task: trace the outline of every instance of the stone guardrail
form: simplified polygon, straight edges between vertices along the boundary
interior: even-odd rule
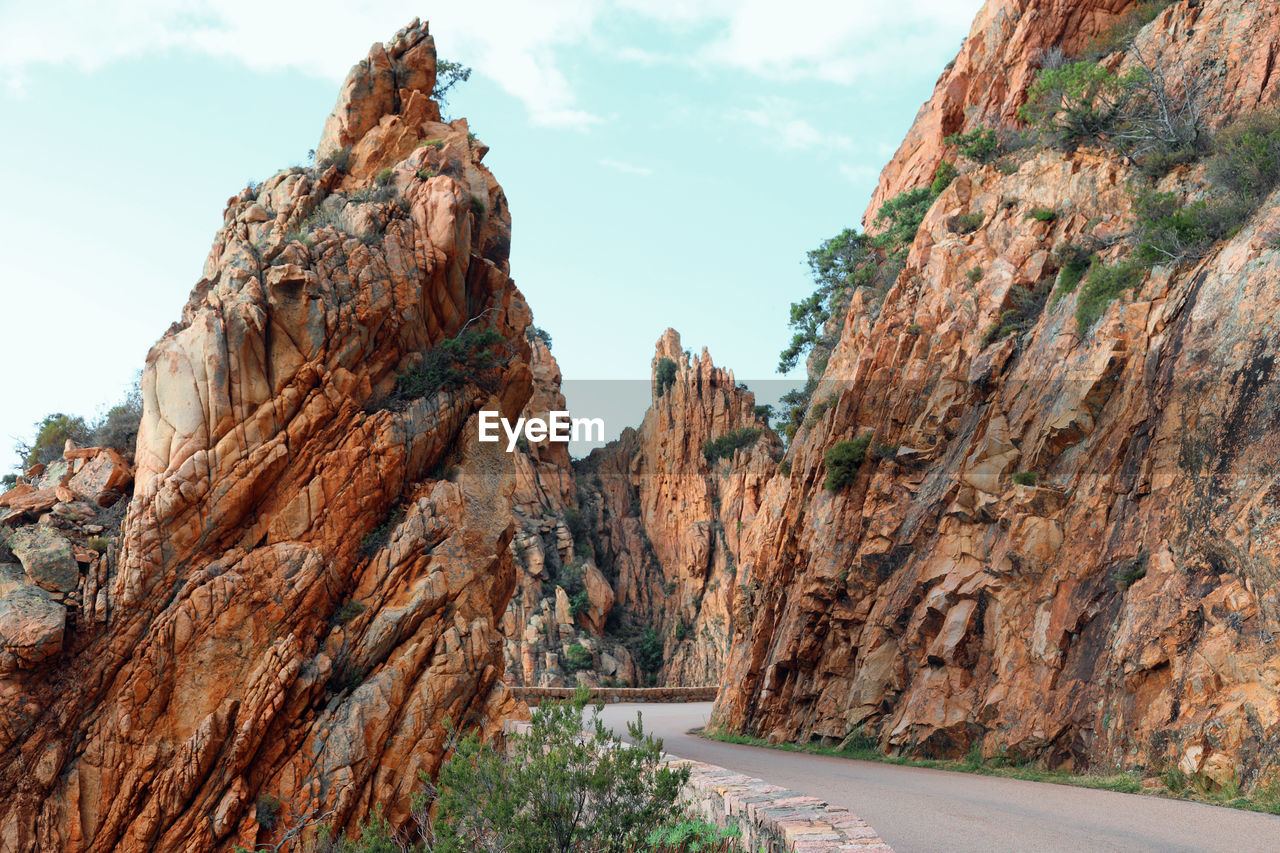
[[[718,693],[718,686],[695,687],[617,688],[608,687],[591,688],[591,700],[606,703],[645,703],[714,701]],[[572,687],[534,687],[513,685],[508,688],[515,697],[529,704],[535,704],[543,700],[559,700],[572,698],[577,688]]]
[[[737,828],[746,848],[752,851],[764,849],[771,853],[892,853],[892,848],[866,823],[846,809],[829,805],[824,801],[713,765],[673,758],[671,763],[690,766],[690,782],[681,793],[681,799],[691,811],[720,826]]]

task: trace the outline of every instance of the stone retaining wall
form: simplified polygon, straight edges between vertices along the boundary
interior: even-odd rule
[[[648,703],[715,701],[719,686],[699,687],[614,688],[591,688],[592,700],[608,704],[633,702]],[[542,687],[512,686],[508,689],[517,698],[529,704],[536,704],[540,701],[550,699],[568,699],[574,695],[576,688],[568,687]]]
[[[747,849],[754,853],[762,849],[770,853],[847,853],[851,851],[892,853],[892,848],[878,836],[870,826],[846,809],[829,805],[821,800],[716,766],[673,758],[671,763],[690,766],[690,782],[682,792],[681,799],[691,811],[718,825],[737,827]]]

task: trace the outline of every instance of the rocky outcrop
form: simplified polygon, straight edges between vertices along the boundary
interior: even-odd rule
[[[1092,330],[1076,330],[1076,293],[1051,301],[1014,336],[990,334],[1015,297],[1057,274],[1053,247],[1092,236],[1110,259],[1129,222],[1131,165],[1093,149],[1066,153],[1038,148],[987,166],[969,165],[931,208],[882,307],[858,291],[815,400],[830,404],[798,433],[787,457],[791,473],[771,480],[740,551],[739,594],[744,602],[715,715],[719,724],[771,738],[836,741],[866,732],[892,753],[957,756],[974,747],[1071,768],[1122,766],[1154,773],[1177,766],[1213,787],[1250,786],[1273,773],[1280,718],[1275,516],[1270,473],[1279,394],[1270,378],[1280,332],[1273,321],[1280,306],[1279,214],[1273,198],[1241,232],[1195,265],[1156,268],[1135,291],[1112,304]],[[1127,3],[1006,2],[987,3],[961,53],[883,176],[877,202],[925,180],[942,152],[941,135],[1012,114],[1039,50],[1079,41]],[[1268,54],[1279,19],[1269,5],[1219,0],[1172,3],[1138,34],[1139,50],[1213,53],[1216,123],[1241,106],[1274,102],[1279,92]],[[824,454],[837,442],[873,431],[876,442],[851,483],[828,492]],[[1164,186],[1193,192],[1203,177],[1199,167],[1176,171]],[[977,214],[983,225],[967,234],[952,225],[963,214]],[[1035,207],[1058,212],[1051,223],[1027,218]]]
[[[717,683],[728,646],[738,545],[741,533],[754,517],[763,484],[777,467],[778,441],[755,410],[754,396],[726,370],[716,367],[706,350],[696,358],[683,350],[678,333],[668,329],[658,342],[651,366],[652,402],[639,429],[625,429],[620,438],[573,465],[576,485],[562,481],[564,469],[544,462],[547,445],[534,445],[521,468],[540,466],[531,481],[545,485],[521,490],[530,497],[517,503],[521,529],[514,547],[523,570],[520,590],[509,609],[506,622],[508,672],[518,684],[555,687],[574,679],[593,684],[707,685]],[[742,448],[712,460],[703,451],[707,441],[747,429]],[[547,370],[543,374],[558,386],[559,372]],[[557,390],[547,398],[563,406]],[[669,362],[666,381],[658,365]],[[535,364],[544,357],[535,346]]]
[[[443,124],[433,101],[435,49],[425,26],[415,23],[352,69],[319,145],[320,166],[285,170],[231,198],[200,280],[177,322],[147,355],[135,488],[120,546],[78,582],[93,617],[68,626],[53,667],[54,620],[39,592],[0,592],[0,630],[8,669],[0,682],[0,848],[7,850],[221,850],[273,842],[292,824],[321,816],[338,831],[354,825],[378,802],[394,824],[404,823],[420,773],[435,771],[445,750],[446,722],[492,731],[513,708],[502,686],[501,617],[515,583],[508,504],[518,473],[499,446],[476,443],[475,411],[484,406],[514,417],[532,394],[526,306],[507,273],[510,222],[505,200],[464,120]],[[397,381],[441,341],[480,328],[498,332],[499,365],[412,396]],[[96,498],[116,488],[111,457],[82,465],[67,485]],[[22,557],[60,550],[35,539],[19,543]],[[44,577],[64,588],[61,570]]]

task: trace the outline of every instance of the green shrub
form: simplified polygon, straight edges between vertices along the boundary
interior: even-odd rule
[[[1112,264],[1096,261],[1092,265],[1081,290],[1076,312],[1077,328],[1082,335],[1089,330],[1116,298],[1139,285],[1144,277],[1144,268],[1136,260],[1130,259]]]
[[[779,462],[778,469],[779,474],[785,477],[789,477],[791,472],[791,464],[790,460],[785,458]]]
[[[545,329],[532,325],[526,329],[526,336],[529,341],[540,340],[549,350],[552,346],[552,336]]]
[[[931,193],[935,196],[940,195],[954,180],[959,175],[958,170],[952,162],[944,160],[939,163],[935,170],[934,177],[930,189]]]
[[[657,397],[662,397],[675,381],[678,368],[677,363],[669,357],[663,357],[657,364],[655,369]]]
[[[429,147],[440,151],[445,145],[445,141],[441,137],[420,141],[417,146],[418,148]]]
[[[483,216],[487,210],[487,205],[484,199],[473,193],[470,197],[470,209],[478,216]]]
[[[646,628],[637,642],[635,658],[637,663],[644,672],[651,673],[657,673],[663,663],[663,642],[656,632],[651,628]]]
[[[697,818],[682,821],[673,826],[656,829],[647,838],[644,853],[732,853],[744,849],[737,843],[738,833],[736,829],[722,828]]]
[[[678,806],[679,791],[688,780],[689,769],[664,766],[661,743],[644,733],[639,721],[628,725],[629,743],[611,732],[596,712],[589,720],[582,717],[590,692],[582,688],[571,702],[541,704],[533,713],[529,731],[510,733],[502,752],[470,735],[464,737],[440,770],[435,812],[436,853],[471,853],[478,850],[501,850],[507,853],[590,850],[600,853],[629,853],[643,848],[651,834],[684,818]],[[429,795],[415,801],[414,812],[428,822],[431,807]]]
[[[91,549],[101,554],[106,552],[109,546],[109,541],[106,537],[97,536],[86,539],[86,546]]]
[[[982,279],[985,273],[984,268],[980,265],[975,265],[965,274],[970,284],[976,286]]]
[[[394,408],[415,400],[429,397],[441,391],[472,383],[486,390],[497,390],[507,349],[505,338],[494,329],[482,330],[466,330],[455,337],[446,339],[424,353],[420,361],[399,376],[390,395],[383,403],[383,408]]]
[[[352,152],[351,147],[344,147],[335,150],[321,161],[318,165],[321,173],[325,171],[331,166],[335,167],[340,171],[344,172],[348,169]]]
[[[566,667],[572,672],[591,669],[594,663],[592,655],[585,647],[576,643],[569,646],[565,649]]]
[[[827,450],[824,457],[827,469],[825,488],[830,492],[836,492],[850,485],[854,480],[861,465],[866,457],[868,448],[873,438],[873,433],[865,433],[852,440],[839,442]]]
[[[269,832],[277,826],[283,807],[281,800],[273,794],[263,793],[256,800],[256,819],[261,826]]]
[[[689,636],[689,628],[682,620],[677,622],[674,633],[677,641],[683,641]]]
[[[342,604],[335,612],[333,618],[334,623],[340,625],[345,625],[357,617],[366,609],[366,605],[360,602],[349,599]]]
[[[1000,146],[998,136],[994,130],[984,128],[980,128],[964,134],[954,134],[945,138],[944,142],[957,148],[961,155],[975,162],[985,164],[990,162],[1000,154]]]
[[[387,516],[382,523],[369,531],[361,541],[360,551],[365,558],[369,559],[376,555],[387,543],[395,528],[403,521],[405,515],[404,506],[396,506]]]
[[[1146,72],[1137,69],[1121,76],[1103,66],[1087,62],[1074,62],[1059,68],[1043,68],[1028,90],[1026,103],[1020,110],[1020,116],[1052,142],[1069,149],[1087,141],[1100,138],[1118,126],[1125,116],[1135,96],[1135,91]]]
[[[375,178],[375,183],[379,186],[385,187],[390,185],[394,178],[394,172],[393,168],[387,167],[378,172]]]
[[[952,230],[960,234],[969,234],[981,228],[985,221],[985,215],[979,211],[972,211],[956,216],[952,223]]]
[[[91,437],[91,431],[82,418],[61,413],[54,413],[47,416],[35,425],[35,437],[30,444],[20,441],[15,446],[16,451],[22,459],[24,468],[29,468],[37,464],[48,464],[61,458],[67,441],[72,441],[78,444],[87,444]]]
[[[1037,472],[1021,471],[1013,474],[1012,479],[1015,484],[1026,486],[1034,486],[1038,482],[1039,476]]]
[[[1214,142],[1214,153],[1207,164],[1207,173],[1211,182],[1231,196],[1253,201],[1255,209],[1268,197],[1280,182],[1280,107],[1254,111],[1223,130]]]
[[[1135,557],[1121,562],[1112,569],[1111,576],[1117,587],[1122,590],[1146,576],[1150,556],[1143,550]]]
[[[1057,219],[1058,215],[1056,210],[1049,208],[1034,208],[1028,215],[1029,218],[1039,222],[1052,222]]]
[[[1089,269],[1093,256],[1092,252],[1075,243],[1062,243],[1053,250],[1052,257],[1059,267],[1059,275],[1053,298],[1054,302],[1075,290]]]
[[[763,432],[761,428],[749,427],[740,427],[730,432],[704,442],[703,453],[708,462],[712,463],[718,459],[730,459],[738,449],[748,447],[754,444]]]
[[[810,407],[806,419],[806,423],[811,426],[821,420],[830,409],[838,405],[840,398],[839,394],[832,394]]]
[[[919,323],[913,322],[906,328],[905,333],[909,335],[917,336],[922,334],[922,328]]]
[[[1147,265],[1178,264],[1204,255],[1216,241],[1233,236],[1254,212],[1251,204],[1240,198],[1213,199],[1184,204],[1175,193],[1143,188],[1134,194],[1135,227],[1131,236],[1136,247],[1135,257]]]
[[[442,113],[446,108],[450,91],[459,84],[468,81],[471,74],[472,69],[459,63],[445,59],[437,59],[436,68],[436,79],[432,94],[432,98],[440,105]]]

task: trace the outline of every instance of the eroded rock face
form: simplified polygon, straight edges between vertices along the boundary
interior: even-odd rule
[[[736,565],[735,554],[742,532],[754,516],[763,484],[777,467],[778,441],[755,412],[753,395],[735,382],[732,372],[715,366],[705,349],[698,358],[684,352],[678,333],[668,329],[657,343],[652,365],[652,403],[639,429],[625,429],[619,439],[574,464],[567,484],[565,462],[540,463],[548,445],[534,445],[520,469],[532,471],[528,483],[543,485],[522,488],[516,511],[521,529],[513,547],[524,572],[506,619],[508,673],[520,684],[558,686],[578,680],[590,683],[696,685],[717,684],[728,647]],[[746,428],[761,434],[727,459],[709,460],[701,452],[706,441]],[[659,665],[637,659],[638,639],[653,630],[663,654]],[[590,666],[579,672],[571,665],[570,648],[577,645],[590,655]],[[579,610],[564,591],[565,578],[581,578]],[[656,367],[666,358],[676,367],[670,385],[660,385]],[[558,400],[559,370],[537,372],[558,387],[547,399]]]
[[[994,341],[988,333],[1015,295],[1056,273],[1051,248],[1092,234],[1102,243],[1128,229],[1130,166],[1098,151],[1035,151],[1015,156],[1016,171],[971,165],[937,200],[918,233],[904,271],[877,313],[864,290],[856,295],[825,376],[835,404],[798,434],[788,456],[792,473],[772,479],[742,547],[739,594],[745,601],[716,710],[717,722],[776,739],[842,738],[865,730],[892,752],[958,756],[978,742],[984,752],[1043,758],[1063,767],[1185,768],[1218,785],[1251,785],[1271,775],[1280,727],[1276,512],[1271,483],[1280,395],[1272,376],[1280,301],[1280,256],[1272,236],[1280,220],[1273,199],[1237,236],[1177,275],[1162,267],[1113,305],[1091,331],[1076,332],[1075,293],[1045,307],[1026,332]],[[882,178],[879,200],[925,180],[940,152],[939,135],[975,125],[984,114],[1008,117],[1031,73],[1031,56],[1061,39],[1072,44],[1125,2],[987,4],[958,60]],[[1217,122],[1236,105],[1274,102],[1280,90],[1251,33],[1272,33],[1278,18],[1270,5],[1223,1],[1173,4],[1138,36],[1142,49],[1216,54]],[[850,486],[826,492],[824,451],[872,428],[885,451],[871,454]],[[966,212],[982,214],[982,228],[960,235],[949,224]],[[1165,180],[1172,189],[1195,187],[1203,174],[1187,168]],[[1061,212],[1050,224],[1027,219],[1034,206]],[[1038,474],[1035,486],[1013,482],[1017,472]]]
[[[404,823],[419,771],[434,772],[444,751],[445,721],[492,731],[513,707],[498,679],[503,665],[499,621],[515,584],[508,503],[517,479],[512,461],[498,446],[476,443],[475,410],[485,406],[514,417],[531,395],[526,305],[506,272],[510,222],[504,197],[462,120],[443,125],[431,97],[436,57],[426,27],[415,22],[353,69],[318,147],[322,158],[349,147],[348,168],[289,169],[231,198],[208,260],[183,315],[147,356],[134,493],[119,554],[97,562],[83,582],[86,615],[69,634],[58,666],[0,685],[0,848],[7,850],[222,850],[274,841],[300,816],[324,814],[337,830],[352,826],[379,802],[396,825]],[[506,339],[500,373],[387,406],[398,375],[467,324],[496,330]],[[114,459],[82,472],[80,483],[93,501],[113,488]],[[281,820],[259,822],[259,797],[279,798]],[[23,647],[52,649],[52,631]],[[1,628],[6,654],[19,643]]]

